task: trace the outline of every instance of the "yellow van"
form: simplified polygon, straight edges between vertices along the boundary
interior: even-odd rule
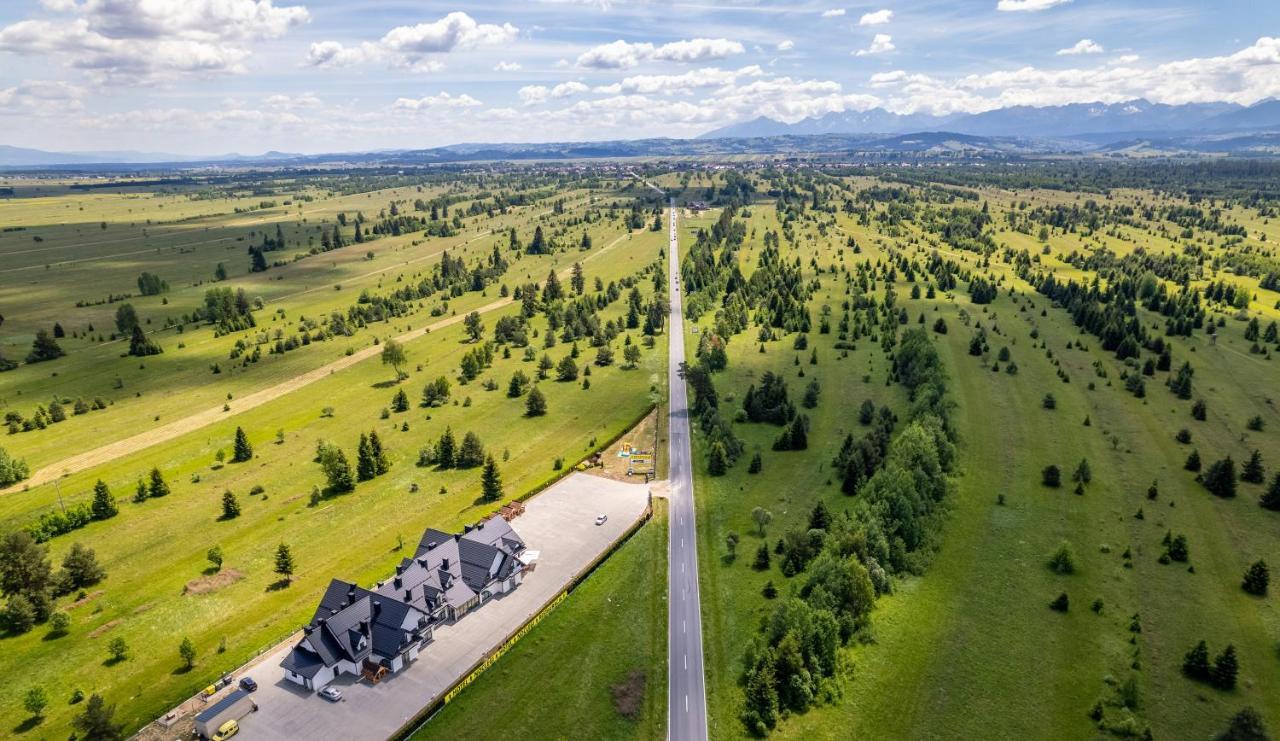
[[[211,741],[224,741],[236,735],[239,729],[237,720],[229,720],[220,726],[217,733],[213,737]]]

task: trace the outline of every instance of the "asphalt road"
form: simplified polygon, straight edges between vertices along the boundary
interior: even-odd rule
[[[669,287],[671,302],[668,326],[669,346],[669,437],[670,535],[668,559],[669,627],[668,738],[674,741],[700,741],[708,737],[707,726],[699,590],[689,419],[686,386],[678,370],[685,359],[682,319],[682,295],[679,289],[679,259],[675,208],[673,200],[670,208]]]

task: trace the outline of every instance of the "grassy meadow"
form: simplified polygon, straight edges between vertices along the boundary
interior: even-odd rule
[[[525,417],[525,399],[507,396],[507,380],[519,369],[536,379],[537,369],[519,347],[496,349],[493,364],[468,384],[457,380],[462,357],[473,348],[461,321],[425,333],[425,327],[481,307],[486,340],[499,318],[519,315],[520,303],[499,303],[499,284],[541,283],[555,269],[567,291],[571,264],[581,262],[589,298],[603,285],[631,278],[648,301],[664,244],[664,233],[636,230],[604,214],[611,202],[630,209],[629,183],[608,182],[564,189],[503,214],[470,216],[453,237],[388,236],[248,274],[244,246],[232,236],[287,217],[286,234],[299,216],[282,206],[236,214],[229,204],[185,203],[181,194],[95,193],[91,199],[53,186],[0,204],[3,223],[27,223],[26,232],[7,232],[0,245],[6,268],[30,266],[30,232],[48,232],[44,245],[66,244],[63,256],[80,255],[74,231],[55,222],[71,198],[95,230],[134,235],[94,259],[20,271],[43,285],[28,295],[4,280],[0,300],[6,318],[0,336],[7,357],[22,357],[36,327],[62,322],[66,357],[0,374],[0,400],[24,414],[53,396],[110,398],[107,408],[3,438],[2,446],[37,469],[93,447],[226,403],[225,418],[45,484],[0,495],[0,532],[24,528],[46,510],[88,502],[97,479],[111,486],[120,514],[48,541],[55,569],[73,542],[93,548],[108,577],[100,583],[56,603],[72,622],[62,637],[41,624],[23,635],[0,637],[0,652],[24,669],[0,680],[0,735],[65,736],[78,707],[67,702],[74,690],[103,694],[127,729],[139,728],[217,677],[293,633],[309,616],[327,581],[336,576],[367,584],[386,576],[427,526],[454,530],[495,508],[479,500],[479,470],[418,467],[418,452],[451,427],[457,437],[474,431],[498,462],[508,499],[537,489],[594,450],[617,436],[663,394],[666,361],[664,336],[648,348],[636,328],[614,340],[615,364],[591,368],[590,383],[540,381],[549,409],[545,417]],[[415,301],[412,314],[357,328],[354,332],[240,367],[227,357],[235,341],[292,327],[296,319],[346,311],[363,291],[380,296],[431,273],[445,249],[470,264],[488,257],[496,245],[512,262],[505,275],[484,290]],[[106,334],[117,304],[76,309],[78,298],[129,292],[140,270],[155,271],[171,283],[166,295],[130,299],[165,353],[145,358],[121,356],[122,343],[70,336],[91,323]],[[224,284],[264,298],[256,329],[217,336],[208,325],[163,329],[165,319],[201,304],[217,261],[235,267]],[[357,436],[376,429],[389,453],[391,471],[346,493],[311,501],[312,489],[326,482],[314,458],[317,440],[332,440],[354,461]],[[235,400],[332,362],[388,337],[406,334],[407,378],[401,381],[374,355],[251,409],[237,410]],[[431,186],[331,194],[303,184],[316,198],[300,205],[304,219],[333,223],[338,212],[374,214],[391,199],[431,198]],[[162,215],[237,244],[233,259],[214,241],[183,254],[119,255],[142,241],[143,215],[158,221]],[[573,248],[539,256],[508,251],[507,230],[514,227],[526,245],[539,224],[550,236],[561,233]],[[164,498],[132,503],[134,483],[154,467],[162,471],[173,492]],[[280,589],[272,567],[275,547],[288,542],[298,564],[291,586]],[[558,360],[572,351],[570,342],[543,349],[547,320],[540,314],[530,321],[530,346]],[[418,406],[424,385],[441,376],[451,379],[451,398],[441,407]],[[256,454],[246,463],[219,462],[218,451],[230,453],[236,427],[245,429]],[[43,687],[51,702],[41,723],[31,724],[21,702],[30,687]],[[625,318],[626,290],[597,313],[601,323]],[[196,666],[184,671],[176,649],[184,636],[197,648]],[[108,662],[107,643],[119,636],[130,647],[128,661]],[[636,368],[623,367],[622,349],[627,336],[643,350]],[[241,516],[220,520],[224,491],[237,495]],[[204,554],[215,544],[226,554],[221,573],[211,574]],[[402,388],[410,399],[409,411],[391,412],[392,396]],[[580,340],[579,366],[590,366],[596,350]],[[592,236],[591,250],[577,249],[583,230]],[[177,228],[149,239],[183,240]],[[581,221],[594,199],[600,218]]]
[[[1239,587],[1246,567],[1260,558],[1279,562],[1280,516],[1257,505],[1264,486],[1242,483],[1234,500],[1212,497],[1182,465],[1192,447],[1208,462],[1230,454],[1239,466],[1256,449],[1263,453],[1269,483],[1280,461],[1280,414],[1274,405],[1280,373],[1270,356],[1253,354],[1235,311],[1211,308],[1210,317],[1226,319],[1214,343],[1201,331],[1172,339],[1174,368],[1189,359],[1195,368],[1195,395],[1209,405],[1206,421],[1193,420],[1189,406],[1161,384],[1165,372],[1147,380],[1146,398],[1135,398],[1120,379],[1124,365],[995,255],[980,267],[978,254],[950,249],[910,221],[895,228],[860,223],[843,213],[819,213],[816,221],[791,222],[795,240],[782,242],[782,259],[796,260],[821,283],[808,304],[815,326],[805,351],[792,350],[794,333],[760,344],[755,325],[730,340],[728,369],[713,376],[723,409],[737,409],[748,386],[767,370],[784,375],[796,402],[810,379],[819,379],[821,392],[804,451],[772,452],[779,428],[766,424],[734,423],[747,451],[723,478],[707,475],[705,437],[695,432],[710,726],[712,738],[742,737],[744,647],[773,605],[760,594],[768,581],[784,596],[803,580],[751,567],[757,546],[805,523],[819,500],[835,513],[851,508],[832,464],[845,433],[862,434],[856,409],[866,398],[904,413],[908,403],[902,386],[889,383],[890,363],[877,341],[864,336],[845,356],[835,336],[816,332],[821,305],[833,307],[833,325],[845,300],[843,274],[828,269],[903,255],[921,261],[934,250],[999,282],[1001,291],[990,305],[973,304],[964,284],[933,299],[914,298],[900,270],[894,288],[912,326],[946,322],[948,334],[931,333],[948,373],[960,454],[946,516],[924,575],[896,578],[893,593],[878,599],[867,640],[849,647],[839,698],[780,721],[773,735],[790,738],[1055,738],[1122,737],[1149,727],[1156,738],[1210,738],[1244,705],[1255,706],[1273,728],[1280,722],[1280,616],[1275,595],[1254,598]],[[1175,244],[1130,227],[1126,241],[1106,234],[1052,234],[1042,268],[1090,281],[1062,257],[1086,244],[1128,254],[1139,240],[1147,251],[1172,250]],[[1237,648],[1241,666],[1238,688],[1224,692],[1182,676],[1182,655],[1203,638],[1215,655],[1229,642]],[[1022,200],[1073,201],[1073,194],[982,190],[978,193],[992,208],[996,243],[1042,252],[1036,237],[999,228],[1001,212]],[[742,273],[752,275],[764,231],[781,229],[770,200],[751,205],[745,244],[736,254]],[[1165,533],[1185,534],[1191,551],[1188,563],[1159,563]],[[1277,294],[1241,279],[1257,293],[1247,312],[1267,322],[1275,318]],[[1074,574],[1060,576],[1047,567],[1048,558],[1065,539],[1076,554]],[[719,216],[715,209],[685,224],[682,240],[688,243]],[[1089,461],[1093,479],[1078,496],[1069,477],[1081,459]],[[1065,484],[1057,490],[1041,486],[1041,469],[1051,463],[1061,467]],[[980,358],[969,355],[969,342],[981,323],[991,349]],[[750,513],[759,505],[774,514],[762,540]],[[1119,707],[1119,689],[1132,678],[1139,690],[1132,708]],[[1047,604],[1063,591],[1070,597],[1069,613],[1052,612]],[[1163,318],[1138,310],[1155,337],[1163,334]],[[1006,346],[1019,372],[1011,376],[995,355]],[[1252,219],[1265,236],[1275,239],[1275,220]],[[758,450],[764,461],[760,474],[747,473],[747,461]],[[726,535],[740,536],[735,560],[727,559]],[[1266,421],[1262,432],[1245,429],[1255,413]],[[1154,199],[1150,193],[1116,193],[1115,199]],[[870,183],[853,178],[841,184],[854,193]],[[1101,723],[1089,716],[1098,701],[1106,708]],[[711,312],[698,323],[702,333],[715,327]],[[1192,432],[1189,445],[1174,440],[1181,427]],[[1053,411],[1041,405],[1048,392],[1057,400]],[[860,253],[844,244],[852,235]]]

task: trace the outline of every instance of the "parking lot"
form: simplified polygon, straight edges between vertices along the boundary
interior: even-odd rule
[[[434,641],[424,648],[416,662],[375,686],[344,675],[331,684],[343,691],[343,700],[333,704],[289,682],[278,664],[293,645],[290,641],[276,648],[250,672],[261,687],[253,696],[261,710],[242,719],[240,737],[248,739],[386,739],[428,706],[547,603],[642,517],[648,501],[647,487],[575,472],[527,502],[527,511],[511,523],[529,549],[541,552],[536,568],[514,592],[495,598],[453,624],[435,628]],[[603,525],[594,524],[601,513],[609,517]]]

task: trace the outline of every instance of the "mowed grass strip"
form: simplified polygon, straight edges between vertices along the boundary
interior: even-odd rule
[[[437,738],[614,739],[661,739],[665,736],[667,674],[666,591],[666,555],[668,532],[665,500],[655,499],[655,515],[514,647],[410,738],[420,740]]]

